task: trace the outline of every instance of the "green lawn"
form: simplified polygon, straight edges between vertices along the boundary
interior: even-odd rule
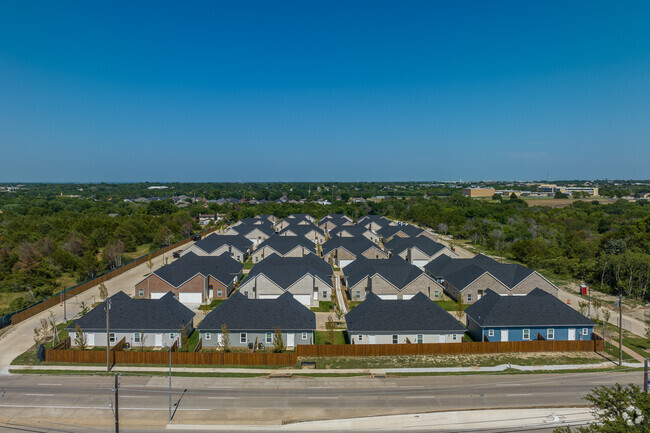
[[[356,301],[352,301],[348,303],[349,310],[355,309],[354,308],[357,306],[362,302]]]
[[[327,337],[328,331],[314,331],[314,344],[318,345],[322,345],[327,344]],[[347,337],[347,331],[334,331],[334,344],[348,344]]]
[[[443,300],[441,301],[436,301],[434,302],[447,311],[457,311],[458,309],[457,303],[456,301],[448,300]],[[463,311],[470,306],[468,305],[463,305]]]
[[[332,311],[333,305],[334,304],[330,301],[319,301],[319,306],[317,307],[311,307],[311,311],[316,312],[328,312]]]
[[[199,306],[198,310],[204,310],[211,311],[225,301],[225,299],[215,299],[208,305],[203,305]]]
[[[243,268],[245,270],[250,270],[254,265],[254,264],[250,259],[245,262],[244,261]]]
[[[650,356],[650,340],[632,333],[626,330],[623,330],[623,345],[631,349],[640,355],[644,357]],[[607,337],[618,342],[619,328],[611,324],[607,324]],[[602,334],[602,322],[598,322],[595,330],[598,334]],[[618,349],[616,349],[616,350],[618,354]]]

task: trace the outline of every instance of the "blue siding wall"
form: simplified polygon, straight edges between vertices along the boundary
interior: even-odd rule
[[[537,328],[533,327],[529,328],[517,328],[513,327],[501,328],[494,327],[494,328],[487,327],[482,329],[483,333],[479,332],[481,328],[476,324],[469,320],[468,327],[473,337],[476,341],[482,341],[482,335],[484,335],[491,341],[501,341],[501,336],[502,330],[508,330],[508,341],[523,341],[523,329],[530,329],[530,340],[538,340],[538,332],[545,340],[547,337],[547,328]],[[593,330],[593,326],[587,326],[587,335],[582,334],[584,327],[577,328],[573,327],[557,327],[553,328],[555,334],[553,340],[562,341],[568,340],[569,329],[575,329],[575,340],[591,340]],[[489,336],[489,329],[494,329],[494,336]]]

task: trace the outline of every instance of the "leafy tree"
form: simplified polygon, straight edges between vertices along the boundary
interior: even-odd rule
[[[221,342],[220,346],[224,352],[230,352],[231,347],[230,334],[230,333],[227,328],[226,324],[223,324],[221,328]]]
[[[81,328],[78,324],[76,324],[75,329],[75,336],[74,340],[75,344],[79,349],[83,350],[87,349],[87,338]]]
[[[456,309],[455,313],[458,319],[459,320],[463,317],[465,305],[464,303],[462,294],[460,294],[456,303]]]
[[[99,296],[102,300],[106,300],[108,297],[109,296],[107,287],[106,286],[104,283],[101,283],[98,288],[99,292]]]
[[[180,327],[180,346],[179,351],[186,352],[188,351],[189,347],[189,338],[186,327],[182,324]]]
[[[326,325],[327,335],[326,339],[326,343],[331,345],[335,343],[334,322],[332,316],[330,315],[327,320]]]
[[[641,391],[637,385],[630,384],[624,387],[618,383],[610,387],[600,386],[593,389],[585,398],[591,405],[591,411],[597,422],[586,427],[578,427],[574,429],[568,427],[564,427],[554,430],[555,433],[569,433],[573,432],[586,433],[623,433],[646,432],[650,431],[648,420],[650,416],[650,394]]]
[[[280,353],[285,350],[285,345],[282,334],[281,330],[277,327],[274,329],[273,344],[273,352]]]
[[[81,301],[80,304],[80,311],[77,316],[78,317],[82,317],[88,313],[89,311],[89,306],[84,303],[86,302]]]

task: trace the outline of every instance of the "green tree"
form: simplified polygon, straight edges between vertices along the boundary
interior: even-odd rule
[[[227,328],[226,324],[223,324],[221,328],[221,341],[220,346],[224,352],[230,352],[231,347],[230,334],[230,333]]]
[[[103,283],[101,283],[98,288],[99,292],[99,295],[102,300],[106,300],[108,297],[108,290],[105,284]]]
[[[462,294],[459,294],[458,301],[457,299],[456,305],[456,309],[455,313],[459,321],[463,317],[465,306]]]
[[[189,338],[186,327],[182,324],[180,327],[180,346],[179,351],[186,352],[188,351],[189,347]]]
[[[334,322],[332,316],[330,315],[327,320],[326,325],[327,336],[326,339],[326,343],[331,345],[335,343]]]
[[[274,329],[273,344],[273,352],[280,353],[285,350],[285,345],[282,334],[281,330],[277,327]]]
[[[74,340],[75,344],[79,349],[83,350],[87,349],[87,338],[78,324],[76,324],[75,327],[75,336]]]

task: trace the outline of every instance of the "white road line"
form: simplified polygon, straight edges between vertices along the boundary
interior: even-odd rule
[[[16,405],[0,404],[0,408],[19,408],[42,409],[79,409],[102,410],[113,410],[108,406],[66,406],[44,405]],[[125,407],[120,407],[120,410],[136,410],[145,411],[149,410],[168,411],[168,407],[161,408],[149,407],[141,407],[137,408]],[[211,408],[178,408],[177,411],[209,411],[214,410]]]
[[[235,387],[227,386],[211,386],[208,388],[215,389],[235,389]]]
[[[42,396],[53,397],[54,395],[55,394],[50,394],[32,393],[27,393],[24,395],[29,396]]]
[[[339,397],[335,396],[309,396],[308,399],[336,399]]]
[[[417,388],[425,388],[425,386],[424,385],[421,385],[417,386],[398,386],[398,389],[402,389]]]
[[[149,396],[137,396],[125,395],[121,395],[120,398],[149,398]]]
[[[328,386],[310,386],[309,389],[330,389],[334,387]]]
[[[493,386],[502,387],[519,386],[521,386],[523,385],[518,383],[515,383],[511,384],[496,384]]]
[[[36,385],[41,386],[62,386],[62,384],[56,383],[39,383]]]
[[[426,399],[437,398],[434,396],[407,396],[404,398],[411,399]]]
[[[530,393],[526,393],[522,394],[506,394],[507,397],[516,397],[527,396],[531,396],[534,394]]]
[[[208,399],[237,399],[237,397],[229,396],[210,396],[212,397],[208,397]]]

